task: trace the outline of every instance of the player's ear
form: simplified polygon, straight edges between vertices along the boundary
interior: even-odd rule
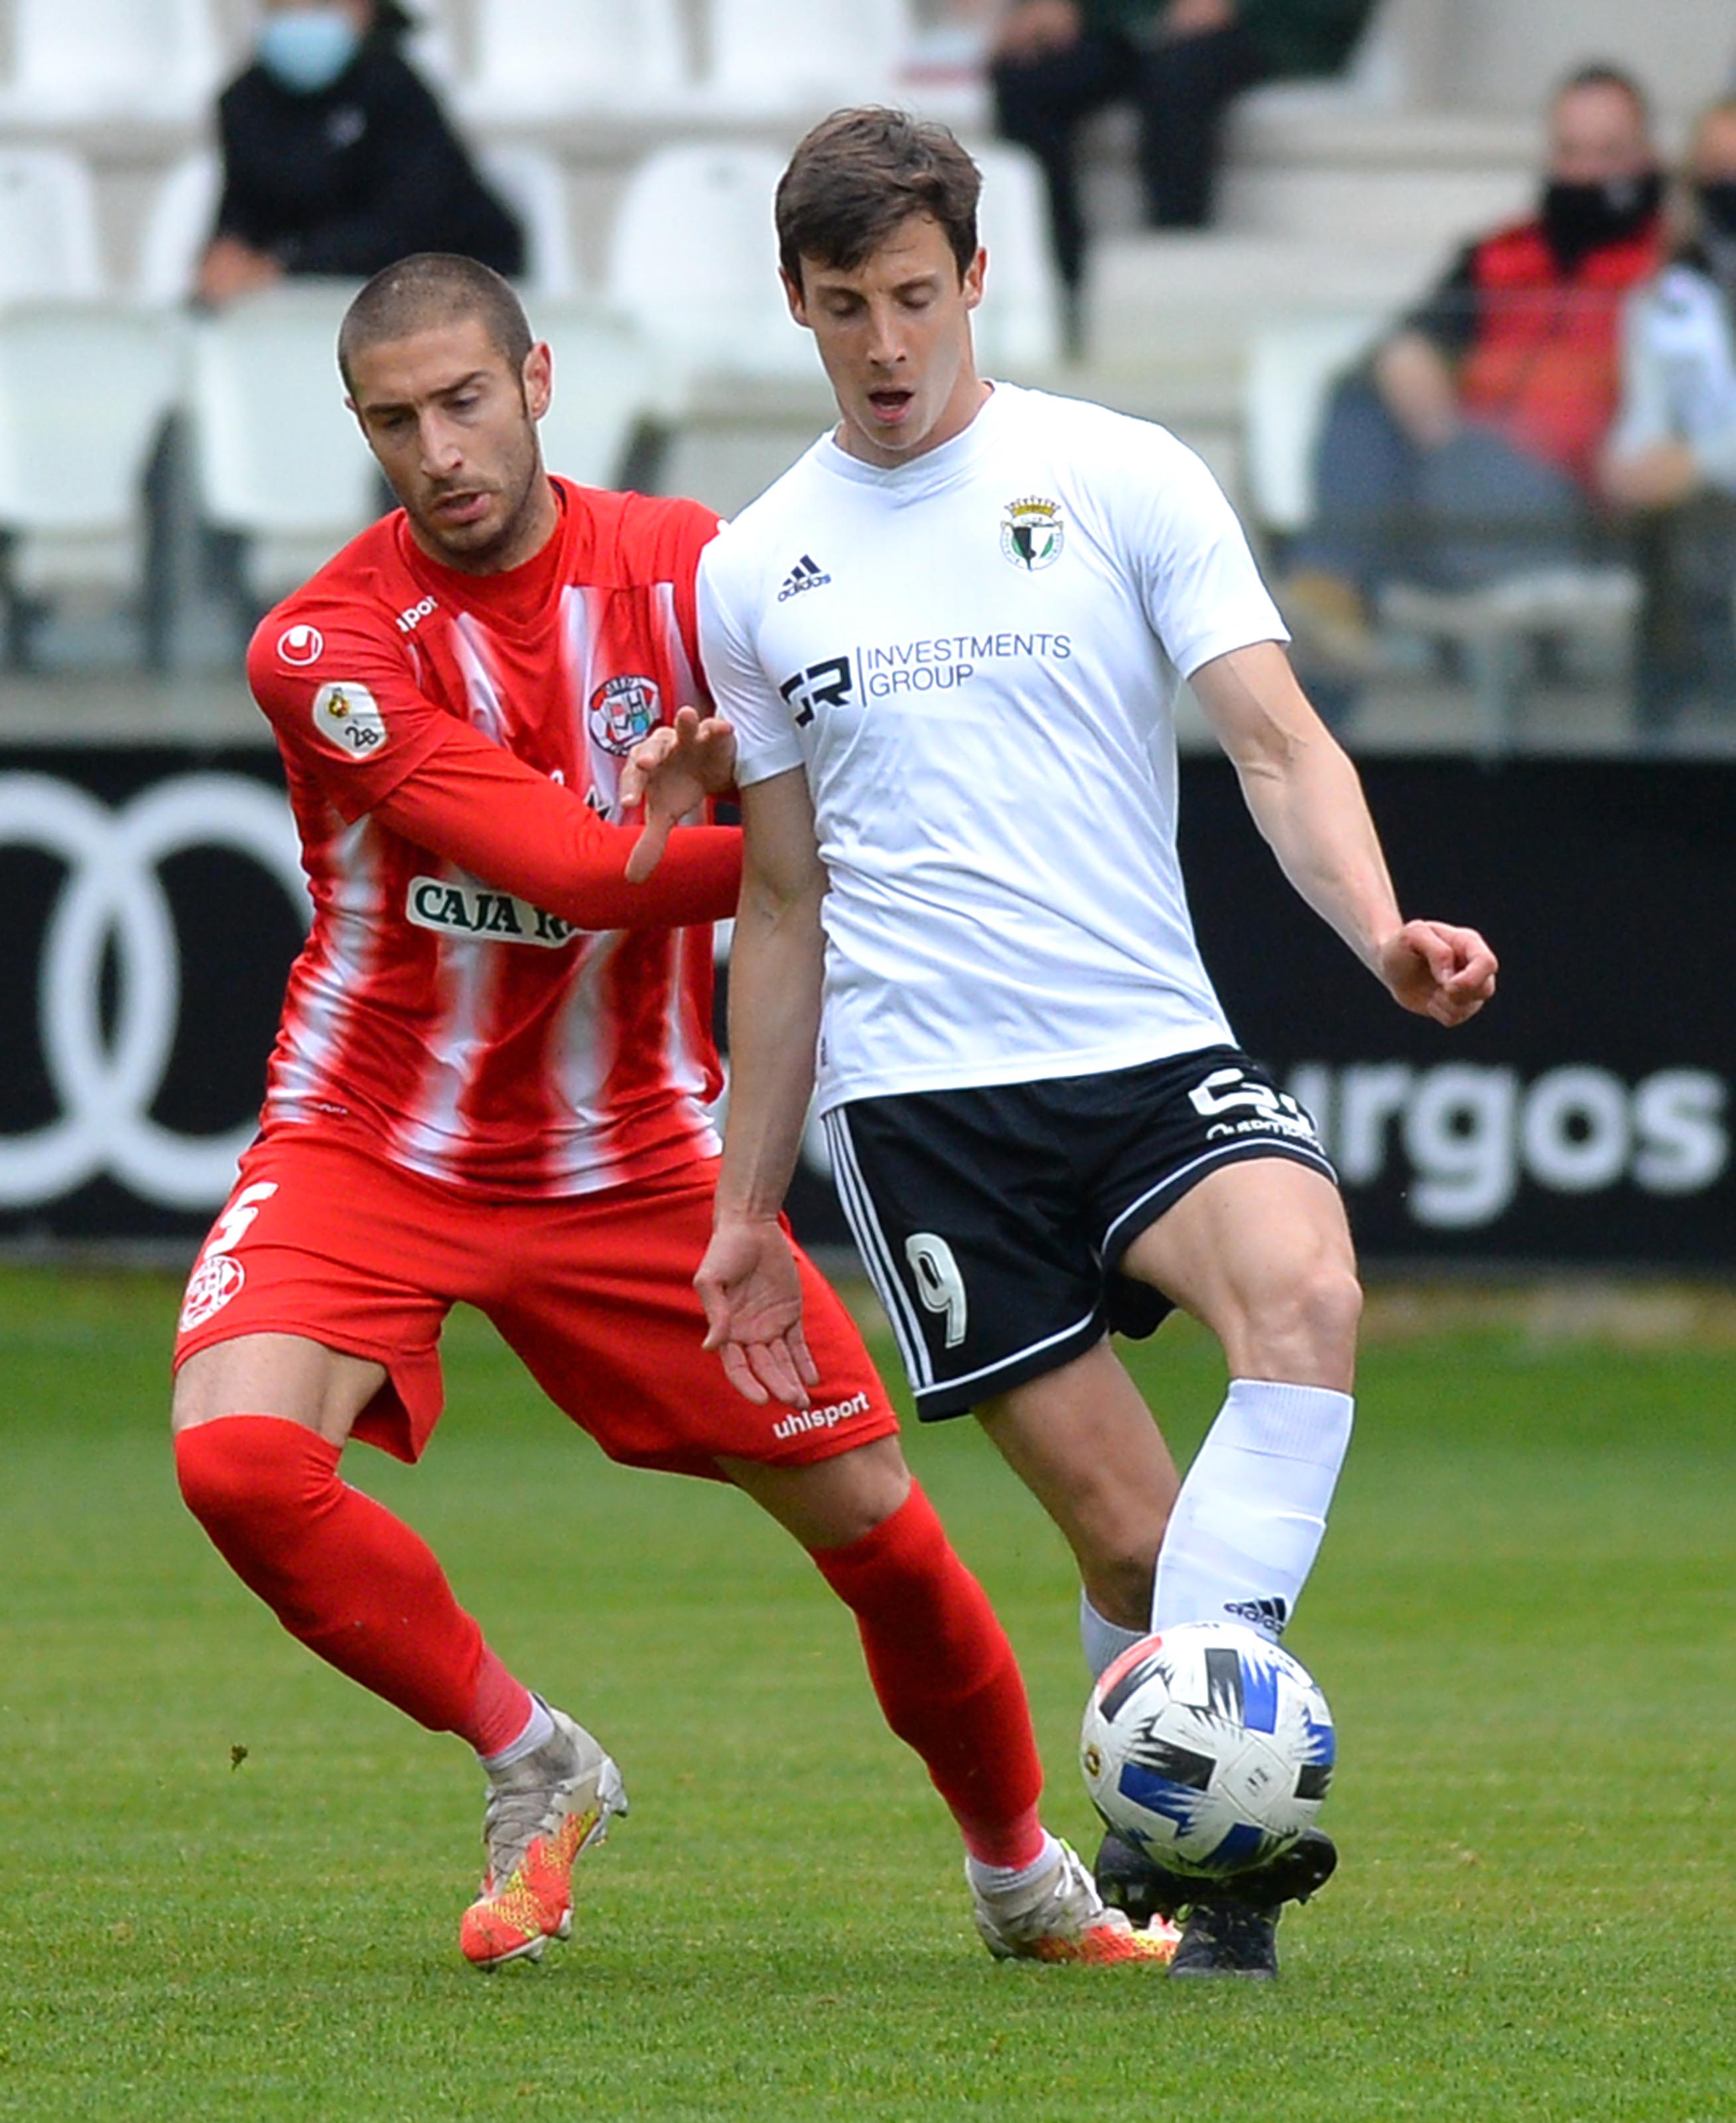
[[[527,411],[532,420],[540,420],[547,411],[552,397],[553,377],[552,351],[545,342],[537,342],[526,356],[522,374],[522,388]]]
[[[986,248],[980,246],[962,276],[962,284],[965,307],[972,311],[980,305],[983,297],[987,259]]]
[[[783,287],[789,312],[795,322],[804,327],[809,326],[803,293],[799,283],[793,279],[780,266],[779,276]]]

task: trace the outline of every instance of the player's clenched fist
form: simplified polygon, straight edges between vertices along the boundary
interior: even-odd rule
[[[1478,931],[1420,919],[1407,922],[1380,946],[1377,970],[1397,1001],[1406,1008],[1448,1026],[1460,1024],[1476,1014],[1495,992],[1498,968],[1495,955]]]

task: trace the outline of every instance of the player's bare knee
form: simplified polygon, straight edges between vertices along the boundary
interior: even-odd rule
[[[1350,1263],[1323,1254],[1301,1266],[1248,1309],[1239,1349],[1231,1350],[1238,1367],[1261,1375],[1322,1385],[1347,1379],[1353,1367],[1363,1301],[1361,1283]]]

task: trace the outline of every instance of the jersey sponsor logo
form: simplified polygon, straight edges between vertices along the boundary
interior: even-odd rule
[[[830,584],[833,579],[830,574],[821,569],[812,555],[804,554],[787,576],[778,593],[777,602],[782,603],[802,593]]]
[[[1065,541],[1065,527],[1059,503],[1041,497],[1030,495],[1009,502],[1004,511],[1000,527],[1001,551],[1010,563],[1032,573],[1049,567],[1060,556]]]
[[[341,682],[321,686],[313,697],[312,716],[316,730],[339,752],[349,759],[364,759],[379,753],[388,742],[385,721],[376,698],[366,687],[353,682]]]
[[[661,691],[655,681],[640,673],[611,677],[592,693],[589,705],[589,730],[593,739],[606,752],[625,757],[658,726],[662,719]]]
[[[507,893],[450,879],[423,876],[412,879],[406,894],[405,915],[411,925],[440,934],[554,949],[564,945],[578,932],[575,926]]]
[[[438,600],[430,595],[396,615],[395,624],[400,632],[407,635],[413,633],[424,619],[433,615],[438,608]]]
[[[781,697],[791,706],[796,727],[804,728],[813,722],[817,708],[846,704],[854,689],[851,659],[846,655],[822,659],[786,679],[779,688]]]
[[[773,1437],[782,1441],[817,1430],[829,1430],[840,1422],[855,1415],[868,1413],[872,1404],[867,1390],[861,1390],[848,1400],[821,1407],[794,1410],[773,1426]]]
[[[307,668],[317,662],[323,654],[325,646],[323,635],[316,626],[303,623],[290,626],[279,635],[277,644],[277,653],[281,661],[294,668]]]

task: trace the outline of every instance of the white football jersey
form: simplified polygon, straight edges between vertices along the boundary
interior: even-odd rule
[[[1178,865],[1173,699],[1179,679],[1222,653],[1287,635],[1225,497],[1198,457],[1163,429],[1088,404],[999,384],[963,434],[905,466],[878,470],[823,438],[704,551],[700,573],[700,644],[712,697],[736,728],[742,786],[800,767],[808,775],[829,883],[819,1096],[821,1109],[865,1096],[1102,1072],[1231,1040],[1232,1033],[1199,957]]]

